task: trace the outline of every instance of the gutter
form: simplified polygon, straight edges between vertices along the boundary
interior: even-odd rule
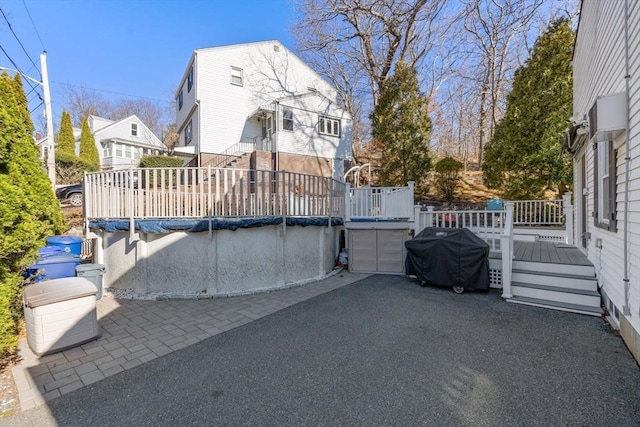
[[[625,177],[624,200],[623,236],[624,270],[623,284],[624,286],[624,300],[623,313],[626,317],[631,315],[629,303],[630,282],[629,277],[629,261],[628,257],[629,249],[629,223],[628,219],[629,201],[629,183],[630,153],[630,81],[629,50],[629,0],[625,0],[624,7],[624,28],[625,50],[625,84],[626,120],[625,137],[626,141],[625,158]]]

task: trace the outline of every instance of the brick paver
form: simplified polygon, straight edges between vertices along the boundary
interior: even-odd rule
[[[351,273],[343,271],[323,280],[296,287],[265,293],[242,296],[196,300],[142,301],[118,300],[105,296],[96,304],[101,336],[98,340],[61,352],[37,358],[23,339],[19,345],[19,354],[22,360],[12,371],[19,395],[22,410],[33,408],[59,396],[191,345],[228,330],[238,327],[287,307],[362,279],[369,275]]]

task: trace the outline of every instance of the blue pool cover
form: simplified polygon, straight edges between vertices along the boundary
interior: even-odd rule
[[[234,231],[240,228],[251,228],[282,224],[284,217],[263,217],[259,218],[221,218],[203,219],[144,219],[134,220],[135,230],[146,233],[168,233],[176,231],[201,232],[208,231],[210,221],[212,230],[230,230]],[[91,220],[88,226],[92,229],[103,230],[108,232],[129,231],[130,220]],[[330,217],[286,217],[286,226],[328,226]],[[343,225],[343,217],[331,217],[331,226]]]

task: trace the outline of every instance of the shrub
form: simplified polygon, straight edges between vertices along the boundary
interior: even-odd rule
[[[88,163],[78,157],[69,155],[63,152],[56,154],[56,168],[57,182],[60,184],[73,184],[81,182],[84,176],[84,172],[94,172],[98,170],[96,166]]]
[[[100,160],[98,151],[95,144],[95,139],[90,130],[88,123],[88,119],[85,117],[83,120],[81,133],[79,157],[87,164],[91,165],[93,167],[97,170],[100,165]]]
[[[452,202],[460,178],[459,173],[463,168],[463,164],[451,157],[445,157],[436,163],[434,167],[435,173],[435,188],[438,194],[445,202]]]
[[[65,230],[64,218],[46,173],[41,164],[38,151],[31,135],[33,128],[30,118],[25,95],[19,75],[12,79],[5,73],[0,76],[0,158],[0,257],[0,359],[14,352],[22,314],[21,298],[22,294],[21,274],[25,267],[34,261],[38,248],[44,246],[45,237],[60,233]]]
[[[143,156],[140,161],[139,166],[141,168],[155,168],[178,167],[183,167],[183,160],[177,157],[166,156],[156,155],[150,155],[148,156]]]

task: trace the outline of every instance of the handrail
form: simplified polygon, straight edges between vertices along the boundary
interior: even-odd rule
[[[98,219],[125,219],[131,221],[136,219],[157,218],[263,217],[270,216],[344,216],[344,183],[330,178],[291,172],[203,167],[198,168],[153,168],[87,173],[85,177],[85,215],[87,220]]]
[[[239,157],[244,154],[253,152],[256,148],[257,144],[255,140],[251,142],[241,141],[233,145],[221,153],[217,154],[210,160],[201,166],[206,167],[210,166],[214,168],[220,167],[229,163],[234,159]]]

